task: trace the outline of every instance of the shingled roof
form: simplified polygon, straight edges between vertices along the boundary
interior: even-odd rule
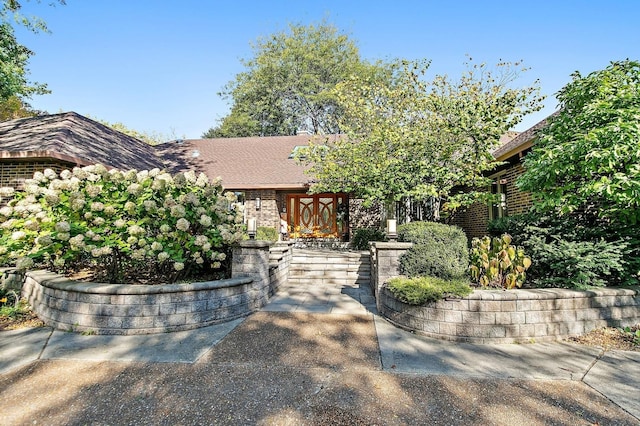
[[[536,133],[546,125],[549,118],[559,114],[555,112],[548,117],[542,120],[530,128],[523,132],[518,134],[516,137],[501,145],[493,152],[493,156],[498,160],[502,161],[530,147],[536,137]]]
[[[64,113],[13,120],[0,123],[0,159],[30,159],[51,158],[80,165],[101,164],[112,168],[145,170],[164,166],[151,146],[139,140],[74,112]]]
[[[252,189],[306,189],[309,185],[311,178],[304,173],[305,168],[290,157],[295,147],[308,145],[310,140],[315,140],[319,143],[327,138],[336,138],[336,136],[314,136],[305,134],[290,136],[227,138],[203,139],[168,142],[157,146],[158,155],[165,160],[165,167],[172,172],[184,171],[192,169],[207,174],[210,178],[221,177],[224,188],[241,190]]]

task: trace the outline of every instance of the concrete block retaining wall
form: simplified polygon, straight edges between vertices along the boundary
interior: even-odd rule
[[[474,343],[514,343],[557,340],[586,333],[597,328],[608,326],[630,326],[640,323],[640,288],[605,288],[583,291],[556,289],[477,290],[465,298],[439,301],[426,306],[412,306],[397,300],[387,288],[383,287],[379,293],[378,308],[381,314],[400,327],[414,331],[420,334],[441,339]]]
[[[143,285],[89,283],[74,281],[47,271],[32,271],[25,274],[22,293],[36,313],[45,323],[58,329],[99,334],[114,334],[121,335],[157,333],[192,329],[230,320],[250,314],[266,304],[269,298],[286,279],[291,256],[290,246],[281,247],[275,251],[280,254],[270,260],[269,242],[251,240],[242,242],[233,249],[232,278],[224,280],[183,284]]]

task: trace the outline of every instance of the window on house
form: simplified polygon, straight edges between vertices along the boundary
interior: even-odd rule
[[[497,195],[496,199],[492,201],[489,210],[489,219],[491,220],[501,218],[507,216],[507,206],[506,202],[507,188],[507,181],[504,177],[500,176],[495,176],[491,185],[491,194]]]

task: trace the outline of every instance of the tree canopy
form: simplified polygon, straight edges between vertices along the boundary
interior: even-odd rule
[[[587,210],[595,211],[600,218],[628,224],[637,224],[640,220],[640,62],[628,60],[613,62],[606,68],[583,76],[577,71],[572,74],[572,81],[557,93],[560,111],[548,119],[548,123],[539,133],[532,152],[524,159],[525,172],[518,181],[519,189],[531,192],[536,208],[540,211],[553,211],[562,215]]]
[[[311,192],[350,192],[364,199],[366,205],[378,201],[391,202],[408,196],[420,200],[433,199],[445,210],[454,209],[485,196],[487,182],[482,173],[496,166],[491,153],[502,135],[519,122],[524,115],[540,108],[541,98],[536,84],[521,88],[511,86],[523,69],[519,63],[500,62],[492,71],[484,64],[475,64],[469,59],[466,72],[457,81],[440,74],[430,80],[426,79],[429,61],[398,61],[387,66],[386,73],[355,75],[337,85],[334,94],[343,113],[339,121],[344,137],[334,142],[313,145],[301,153],[301,159],[310,166],[309,172],[315,179]],[[452,194],[452,188],[464,186],[468,189]]]
[[[17,0],[1,0],[0,5],[0,103],[6,102],[16,96],[21,102],[37,94],[45,94],[49,92],[44,84],[32,82],[28,79],[29,71],[27,67],[29,59],[34,53],[25,46],[19,43],[16,38],[13,25],[21,25],[35,32],[49,32],[44,21],[36,17],[26,17],[20,13],[21,3]],[[59,0],[59,4],[64,4],[64,0]]]
[[[317,25],[290,25],[288,31],[283,31],[258,39],[253,46],[254,56],[241,62],[246,69],[225,86],[220,95],[232,101],[231,113],[221,121],[220,125],[207,131],[204,135],[214,135],[220,137],[270,135],[291,135],[302,129],[314,134],[330,134],[339,132],[338,119],[340,112],[332,93],[336,85],[350,76],[364,71],[370,66],[361,60],[357,46],[348,36],[338,31],[336,27],[323,22]]]

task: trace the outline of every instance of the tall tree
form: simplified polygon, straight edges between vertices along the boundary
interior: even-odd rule
[[[18,42],[15,36],[13,25],[21,25],[34,32],[49,32],[44,21],[36,17],[27,17],[20,13],[21,3],[17,0],[1,0],[0,5],[0,102],[5,102],[15,96],[22,102],[34,95],[49,93],[45,85],[29,81],[28,77],[29,71],[27,67],[29,59],[34,53],[26,47]],[[64,4],[64,0],[59,0],[59,4]]]
[[[337,133],[340,129],[338,124],[339,108],[331,93],[336,85],[368,65],[361,61],[356,44],[333,26],[323,22],[317,25],[290,25],[288,31],[279,32],[259,39],[253,46],[254,57],[242,61],[246,70],[225,86],[220,95],[232,101],[231,114],[223,119],[220,125],[210,131],[227,136],[268,135],[285,135],[294,134],[300,129],[315,134]]]
[[[419,200],[432,199],[444,209],[454,209],[485,196],[486,182],[483,173],[495,166],[491,151],[501,137],[527,113],[539,109],[542,98],[538,94],[537,82],[524,88],[510,87],[522,70],[519,63],[500,62],[494,71],[485,66],[469,62],[467,72],[456,82],[445,76],[437,76],[430,82],[426,78],[429,61],[398,61],[388,67],[391,77],[388,82],[375,76],[355,76],[337,85],[335,94],[344,113],[340,122],[346,137],[330,142],[312,146],[300,154],[317,182],[311,188],[312,192],[351,192],[364,199],[366,204],[381,201],[389,203],[408,196]],[[457,186],[471,187],[471,192],[450,193]]]
[[[626,60],[611,63],[607,68],[583,76],[577,71],[572,76],[572,81],[557,93],[560,111],[548,120],[547,126],[541,130],[531,153],[525,157],[525,172],[517,182],[520,189],[531,192],[536,208],[540,211],[550,211],[563,215],[575,212],[593,212],[601,219],[617,224],[635,225],[640,222],[640,61]]]

